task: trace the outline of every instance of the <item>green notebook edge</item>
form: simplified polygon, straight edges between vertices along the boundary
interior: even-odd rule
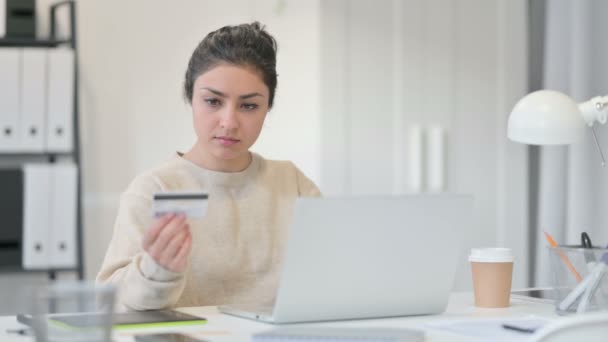
[[[199,319],[195,320],[180,321],[168,322],[141,323],[123,324],[117,324],[112,326],[114,330],[142,329],[151,328],[163,328],[178,327],[200,325],[205,325],[208,321],[205,319]],[[76,327],[70,325],[63,322],[50,319],[52,325],[59,328],[68,329],[75,329]]]

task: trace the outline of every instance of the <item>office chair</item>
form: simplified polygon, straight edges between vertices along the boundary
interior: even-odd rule
[[[604,342],[608,341],[608,312],[597,313],[580,314],[570,317],[557,320],[554,322],[546,325],[533,335],[530,341],[537,342],[569,342],[574,341],[597,342]]]

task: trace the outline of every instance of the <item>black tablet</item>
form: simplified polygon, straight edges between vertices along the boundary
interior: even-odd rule
[[[206,319],[188,314],[172,310],[155,310],[151,311],[138,311],[113,314],[113,325],[115,329],[123,329],[149,327],[164,327],[206,324]],[[48,315],[49,320],[59,325],[63,325],[67,327],[82,328],[97,326],[100,324],[99,320],[102,316],[96,313],[79,313],[77,314],[52,314]]]

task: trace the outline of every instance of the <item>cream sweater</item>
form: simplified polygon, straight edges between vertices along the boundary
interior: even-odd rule
[[[319,189],[307,177],[290,162],[266,160],[254,153],[252,162],[244,171],[235,173],[222,173],[204,169],[179,156],[148,172],[136,177],[122,195],[112,238],[96,282],[115,284],[118,288],[118,309],[141,310],[175,307],[246,303],[267,303],[273,300],[276,292],[283,252],[283,247],[295,200],[299,196],[320,196]],[[144,232],[153,223],[152,210],[152,194],[163,191],[201,191],[209,194],[208,212],[203,219],[188,219],[192,236],[192,249],[187,270],[182,273],[174,273],[157,264],[142,248],[142,239]]]

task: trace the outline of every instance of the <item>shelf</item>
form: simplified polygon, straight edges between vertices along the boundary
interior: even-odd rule
[[[0,153],[0,157],[56,157],[69,156],[67,157],[74,155],[74,152],[11,152],[1,151]]]
[[[60,272],[68,272],[78,271],[80,270],[76,267],[72,268],[59,268],[37,269],[24,269],[18,266],[0,266],[0,273],[37,273]]]
[[[82,166],[80,159],[79,115],[78,104],[79,92],[76,32],[76,7],[75,0],[57,1],[50,6],[49,16],[50,29],[49,36],[44,39],[37,39],[33,37],[0,37],[0,48],[22,48],[47,49],[54,52],[61,53],[65,52],[54,48],[65,46],[71,50],[73,57],[69,64],[63,62],[57,70],[69,71],[74,77],[74,83],[71,90],[73,100],[71,104],[74,136],[71,150],[63,152],[44,151],[30,152],[20,151],[16,152],[3,150],[0,154],[0,169],[13,169],[28,163],[58,164],[69,159],[75,166],[75,175],[69,177],[75,179],[76,195],[75,221],[76,263],[75,267],[26,270],[21,267],[23,256],[22,246],[15,247],[15,243],[5,243],[0,250],[0,275],[5,272],[28,273],[48,273],[49,279],[55,279],[55,272],[77,272],[78,279],[84,279],[83,248],[83,234],[81,170]],[[61,8],[68,8],[69,14],[66,31],[68,38],[57,36],[58,28],[57,12]],[[25,211],[25,203],[21,206]],[[21,222],[22,230],[25,225]],[[74,171],[69,171],[71,175]],[[13,66],[10,70],[14,70]]]
[[[56,47],[62,44],[71,44],[71,40],[60,40],[42,39],[20,38],[0,38],[0,47]]]

